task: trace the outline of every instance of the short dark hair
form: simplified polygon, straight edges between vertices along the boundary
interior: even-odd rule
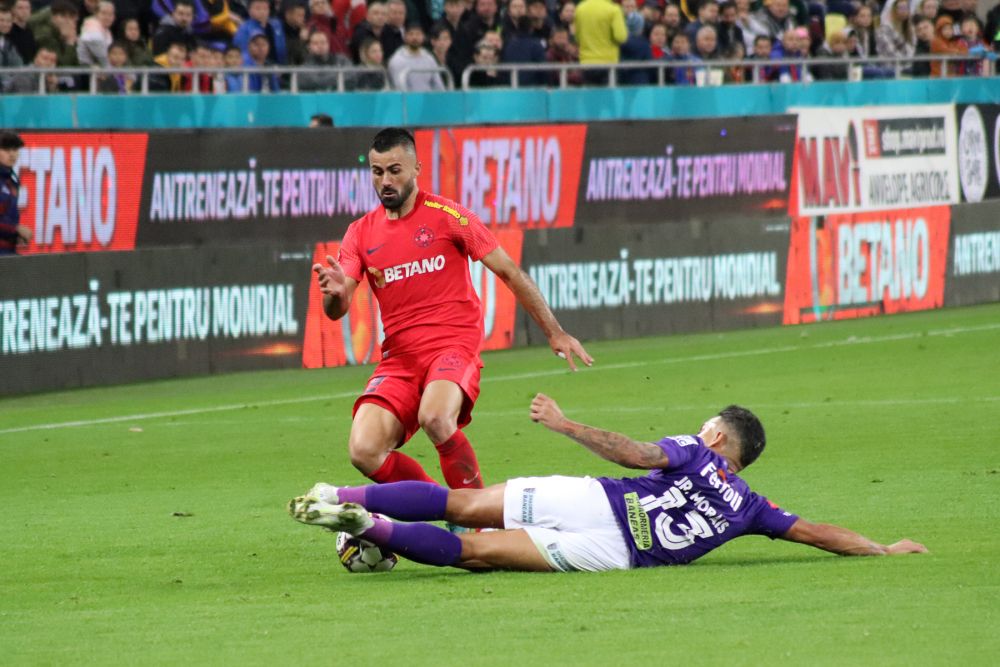
[[[754,46],[761,41],[773,42],[772,38],[768,35],[761,34],[756,36],[754,40]]]
[[[193,10],[194,8],[194,0],[174,0],[174,10],[178,6],[183,5],[187,6]]]
[[[913,19],[913,23],[914,27],[918,24],[923,23],[931,23],[933,26],[933,21],[925,15],[919,15]]]
[[[55,16],[59,15],[64,16],[70,16],[79,17],[79,8],[70,0],[53,0],[52,4],[50,5],[51,15]]]
[[[128,45],[126,41],[120,40],[115,40],[109,45],[108,50],[115,49],[119,49],[124,51],[128,54]]]
[[[334,127],[334,121],[333,117],[328,114],[322,113],[318,113],[311,116],[310,120],[315,121],[318,126],[325,127]]]
[[[0,149],[7,150],[16,150],[23,147],[24,143],[20,136],[14,132],[10,131],[0,131]]]
[[[415,138],[408,130],[398,127],[390,127],[382,130],[375,135],[372,142],[371,149],[378,153],[384,153],[396,147],[402,147],[409,151],[416,152]]]
[[[719,417],[739,442],[740,454],[740,465],[744,468],[750,465],[760,456],[766,445],[766,438],[764,428],[759,419],[748,409],[735,405],[729,405],[719,412]]]

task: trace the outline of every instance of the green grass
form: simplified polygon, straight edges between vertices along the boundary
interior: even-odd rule
[[[570,376],[546,350],[528,349],[487,355],[482,397],[469,432],[489,482],[526,474],[614,474],[623,472],[527,420],[528,399],[539,390],[557,398],[572,418],[640,437],[692,432],[721,406],[735,401],[757,410],[767,427],[770,445],[760,460],[743,475],[755,489],[808,519],[841,523],[883,542],[909,537],[927,544],[930,555],[880,559],[850,559],[759,537],[736,540],[691,566],[596,574],[471,574],[402,563],[388,575],[349,575],[333,557],[333,536],[294,523],[284,514],[284,502],[317,481],[360,483],[346,456],[350,406],[370,368],[253,373],[30,396],[0,403],[0,664],[208,664],[502,665],[747,664],[994,664],[1000,645],[1000,452],[1000,305],[814,326],[590,344],[598,366]],[[432,447],[420,434],[405,448],[439,476]],[[56,428],[23,428],[131,416],[139,417]]]

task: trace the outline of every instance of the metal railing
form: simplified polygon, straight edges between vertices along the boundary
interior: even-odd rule
[[[718,76],[707,76],[711,71],[741,70],[752,73],[748,83],[764,83],[773,71],[788,67],[798,68],[808,81],[807,73],[819,67],[844,68],[846,78],[899,78],[908,75],[915,63],[941,63],[941,76],[948,77],[973,63],[982,71],[974,76],[996,76],[996,64],[994,59],[965,55],[926,55],[906,58],[884,57],[858,58],[791,58],[771,60],[747,60],[671,61],[666,60],[632,61],[612,64],[546,63],[510,63],[491,65],[470,65],[461,73],[461,90],[472,89],[471,78],[476,71],[493,71],[511,75],[500,85],[512,88],[524,87],[523,77],[530,75],[539,80],[543,78],[542,86],[565,88],[577,84],[570,81],[571,75],[578,73],[583,77],[592,72],[588,85],[620,86],[623,75],[633,72],[655,72],[655,84],[662,86],[673,80],[667,73],[677,70],[704,71],[706,75],[699,78],[698,85],[716,85],[724,81]],[[301,91],[301,76],[319,74],[335,77],[335,84],[308,88],[315,91],[390,90],[389,73],[382,67],[358,67],[286,66],[223,68],[165,68],[159,67],[97,68],[79,67],[37,68],[29,66],[17,68],[0,68],[0,84],[5,92],[47,94],[57,92],[102,93],[101,82],[109,77],[124,76],[133,82],[133,93],[171,92],[151,90],[150,80],[160,83],[164,78],[178,73],[188,81],[180,94],[205,94],[210,91],[200,91],[200,75],[207,75],[222,83],[227,92],[250,92],[255,78],[279,77],[280,87],[274,93],[297,93]],[[451,72],[445,67],[405,69],[402,75],[406,83],[413,74],[437,73],[443,76],[448,90],[454,89],[455,82]],[[50,76],[69,87],[56,91],[48,91]],[[235,91],[229,88],[233,76],[238,77],[239,85]]]
[[[446,90],[454,90],[454,78],[450,70],[445,67],[437,66],[439,67],[413,68],[406,68],[402,70],[401,74],[404,84],[403,90],[406,91],[410,90],[410,76],[414,74],[425,74],[436,73],[443,76],[443,83]]]

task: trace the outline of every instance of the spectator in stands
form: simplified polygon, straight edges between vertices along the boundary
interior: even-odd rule
[[[464,0],[444,0],[443,9],[443,16],[436,21],[431,31],[432,36],[439,33],[439,28],[444,28],[448,30],[452,43],[454,43],[459,28],[467,9],[466,4]]]
[[[399,38],[391,43],[383,42],[383,46],[385,50],[386,63],[391,59],[397,49],[402,47],[405,42],[405,33],[407,25],[407,4],[402,0],[386,0],[386,8],[387,12],[386,25],[386,30],[391,34]]]
[[[199,41],[193,50],[189,52],[190,58],[189,66],[196,69],[207,70],[213,67],[213,50],[207,42]],[[192,87],[200,93],[211,94],[215,88],[213,76],[210,72],[203,71],[194,73],[185,78],[184,86],[185,90],[192,90]]]
[[[77,44],[77,54],[80,64],[84,66],[108,66],[107,51],[113,41],[111,28],[115,20],[115,5],[109,0],[100,0],[97,11],[94,15],[87,17],[83,22]]]
[[[243,67],[243,57],[242,50],[233,44],[225,48],[223,59],[225,68],[232,70]],[[227,92],[243,92],[243,73],[229,71],[224,73],[224,77],[225,87]]]
[[[687,63],[694,63],[695,59],[691,53],[691,46],[689,38],[685,32],[676,32],[670,42],[671,49],[669,59],[674,62]],[[675,85],[694,85],[696,79],[695,74],[697,67],[677,67],[672,69],[672,80]]]
[[[575,44],[571,41],[568,29],[563,24],[557,24],[553,26],[548,45],[546,56],[547,62],[568,64],[569,63],[579,63],[579,53]],[[583,83],[582,73],[578,70],[568,71],[566,77],[568,85],[578,86]],[[549,75],[549,84],[553,86],[560,86],[560,74],[556,70]]]
[[[910,11],[909,0],[887,0],[882,12],[880,24],[876,31],[876,48],[879,56],[902,58],[910,58],[915,52],[916,38],[913,27],[910,21]]]
[[[504,36],[504,43],[500,52],[502,63],[543,64],[546,60],[546,48],[544,39],[536,34],[532,28],[532,21],[526,10],[523,14],[510,24]],[[518,86],[545,86],[547,75],[541,71],[525,71],[518,75],[517,82]]]
[[[210,74],[211,84],[211,92],[214,94],[223,94],[228,92],[228,88],[225,73],[222,71],[225,67],[224,52],[226,47],[218,42],[209,42],[211,67],[215,70]]]
[[[359,51],[360,64],[368,70],[352,76],[349,87],[352,90],[384,90],[387,86],[388,74],[384,66],[384,53],[381,42],[373,37],[360,44]]]
[[[120,22],[120,41],[125,45],[127,52],[129,65],[135,67],[150,67],[154,65],[153,57],[149,50],[148,43],[143,37],[138,19],[130,18]]]
[[[663,16],[663,7],[660,0],[644,0],[640,5],[640,9],[648,32],[653,26],[661,23]]]
[[[155,64],[162,68],[176,70],[183,68],[187,59],[188,51],[185,41],[179,41],[169,44],[165,52],[154,58]],[[179,92],[183,90],[183,75],[179,72],[170,72],[150,75],[148,83],[150,92]]]
[[[982,38],[981,25],[975,14],[964,16],[961,22],[961,38],[970,54],[977,57],[973,60],[966,61],[964,74],[969,75],[980,75],[983,71],[983,58],[987,52],[986,46]]]
[[[962,5],[962,0],[941,0],[940,6],[938,12],[938,17],[945,15],[952,17],[954,26],[959,26],[966,13]]]
[[[77,23],[79,16],[79,11],[74,3],[70,0],[53,0],[50,6],[33,14],[29,20],[29,25],[32,31],[36,42],[39,47],[44,46],[55,53],[57,58],[57,65],[61,67],[71,67],[79,65],[76,46],[77,38]]]
[[[773,42],[769,36],[763,35],[757,35],[754,39],[752,52],[747,56],[747,60],[767,63],[771,58],[771,53],[773,46]],[[776,77],[773,66],[764,66],[751,68],[751,75],[750,80],[758,83],[769,81]]]
[[[498,70],[494,69],[477,70],[471,73],[469,83],[470,88],[487,88],[507,85],[505,79]],[[499,63],[499,54],[495,47],[482,40],[474,49],[474,64],[488,67]]]
[[[124,72],[119,71],[103,74],[98,77],[97,88],[99,92],[115,94],[126,94],[132,91],[135,81],[135,77]],[[120,41],[114,41],[109,47],[107,53],[108,67],[114,69],[122,69],[129,66],[127,45]]]
[[[719,6],[719,18],[716,27],[718,32],[719,48],[721,52],[728,52],[732,44],[738,42],[745,47],[744,40],[744,36],[742,28],[737,22],[738,17],[736,4],[728,0]]]
[[[771,0],[768,4],[753,14],[750,21],[751,29],[754,35],[765,35],[771,38],[773,43],[778,43],[784,33],[795,27],[795,22],[790,12],[789,0]]]
[[[452,61],[449,55],[453,43],[451,31],[439,21],[435,25],[432,29],[430,37],[431,52],[438,67],[443,67],[448,69],[451,74],[453,81],[458,82],[461,72],[456,72],[452,65]]]
[[[718,25],[719,19],[719,4],[717,0],[702,0],[697,8],[697,16],[696,20],[690,22],[685,29],[691,43],[695,44],[697,40],[697,34],[702,26],[709,25],[714,28]]]
[[[914,56],[927,56],[931,55],[931,44],[934,38],[934,24],[931,19],[923,15],[918,14],[915,18],[913,25],[916,38],[915,51]],[[931,65],[930,61],[914,61],[910,72],[913,77],[928,77],[931,73]]]
[[[709,61],[719,59],[718,44],[718,37],[716,29],[713,25],[707,24],[703,24],[696,34],[695,39],[695,47],[692,54],[695,59],[702,61]]]
[[[752,71],[744,65],[728,65],[724,70],[724,82],[737,84],[752,81]],[[722,58],[726,60],[734,60],[743,61],[746,57],[746,52],[742,41],[734,42],[726,50],[722,52]]]
[[[672,39],[673,35],[683,30],[680,8],[675,4],[669,3],[664,8],[662,22],[667,30],[668,44]]]
[[[533,36],[546,42],[550,38],[552,27],[552,21],[549,16],[547,7],[546,0],[528,0],[527,5],[527,10],[530,26],[530,31]]]
[[[963,39],[955,35],[954,28],[954,22],[951,16],[947,14],[942,14],[935,20],[935,36],[931,43],[931,53],[935,55],[964,55],[968,53],[968,49]],[[962,61],[949,61],[945,67],[941,61],[933,61],[930,65],[930,72],[932,77],[941,77],[946,70],[949,76],[963,75],[966,69]]]
[[[305,60],[307,44],[309,37],[309,30],[306,26],[306,8],[303,0],[285,0],[282,6],[282,28],[285,35],[288,58],[287,62],[291,65],[299,65]]]
[[[307,53],[302,64],[304,67],[313,68],[323,67],[332,69],[328,71],[302,72],[298,74],[298,88],[302,91],[329,91],[336,90],[338,85],[338,73],[331,68],[351,66],[350,60],[343,54],[335,54],[331,52],[329,40],[325,31],[318,29],[313,29],[309,35],[307,43]]]
[[[467,65],[473,62],[477,45],[489,32],[499,32],[501,28],[501,22],[497,10],[497,0],[475,0],[474,11],[464,19],[458,31],[453,46],[456,62],[460,70],[464,70]],[[499,58],[500,50],[496,51]],[[489,55],[482,56],[488,59]]]
[[[510,37],[520,29],[519,26],[521,21],[527,14],[527,6],[525,0],[508,0],[507,4],[502,16],[501,23],[501,33],[505,42],[509,41]]]
[[[625,42],[620,46],[620,62],[650,61],[653,57],[649,41],[645,36],[645,21],[638,9],[636,0],[622,0],[622,9],[625,15],[625,22],[628,36]],[[656,69],[623,69],[618,71],[617,80],[619,85],[649,85],[657,80]]]
[[[310,36],[314,30],[320,30],[326,35],[330,53],[344,55],[350,57],[350,51],[348,46],[350,39],[350,33],[345,19],[338,17],[334,14],[330,0],[309,0],[309,16],[306,22],[307,31]]]
[[[274,66],[276,62],[270,58],[270,41],[267,34],[263,30],[258,30],[250,34],[247,50],[243,57],[243,67],[258,68],[264,68]],[[278,92],[281,88],[279,76],[273,73],[267,74],[251,73],[248,78],[248,89],[252,92]]]
[[[420,23],[415,22],[407,26],[404,36],[404,47],[399,49],[389,60],[387,68],[392,86],[399,91],[416,92],[443,91],[445,86],[438,72],[428,71],[438,66],[434,56],[423,47],[425,39],[424,31]]]
[[[575,23],[576,3],[572,0],[567,0],[560,5],[556,23],[566,28],[569,33],[571,39],[575,41]]]
[[[656,60],[660,60],[665,58],[669,50],[667,44],[667,29],[665,25],[661,24],[655,24],[650,28],[648,37],[650,45],[652,59]]]
[[[271,10],[269,0],[248,0],[248,9],[249,17],[238,29],[232,41],[243,50],[245,64],[258,61],[256,56],[250,53],[250,39],[259,33],[264,35],[270,45],[264,56],[266,60],[280,64],[287,64],[288,56],[286,37],[281,21],[270,16]],[[257,46],[257,56],[261,54],[261,48]],[[267,85],[266,81],[260,79],[261,85]]]
[[[356,26],[353,32],[350,44],[352,59],[361,64],[361,47],[368,39],[374,39],[380,43],[383,56],[390,51],[394,51],[402,43],[402,39],[397,34],[387,27],[387,9],[385,4],[379,0],[375,0],[368,5],[366,19]]]
[[[23,74],[15,75],[10,84],[10,92],[17,94],[34,94],[39,92],[39,77],[44,79],[44,91],[49,94],[60,92],[59,78],[54,73],[42,74],[34,72],[34,70],[51,69],[57,67],[57,57],[55,52],[46,46],[38,46],[33,60],[31,64],[23,68]]]
[[[190,0],[192,11],[191,32],[197,38],[212,41],[227,41],[232,38],[241,22],[241,17],[233,12],[228,0]],[[161,22],[173,14],[176,0],[152,0],[151,7],[152,14]],[[137,18],[138,14],[134,9],[130,11],[126,8],[139,6],[144,2],[146,6],[150,7],[148,0],[140,2],[133,0],[119,0],[119,9],[126,9],[128,17]],[[245,15],[246,11],[244,0],[236,0],[239,11]],[[119,12],[123,16],[127,15]]]
[[[745,49],[747,53],[752,53],[756,34],[752,27],[751,0],[735,0],[734,5],[736,12],[736,18],[734,23],[740,28],[743,38]]]
[[[22,62],[29,63],[33,60],[37,46],[33,33],[28,25],[28,21],[31,15],[31,5],[30,0],[15,0],[11,7],[12,11],[12,26],[8,36],[20,55]]]
[[[625,26],[624,15],[621,7],[610,0],[583,0],[577,8],[574,20],[576,39],[580,49],[580,63],[585,64],[616,64],[620,58],[620,46],[627,40],[628,34]],[[606,85],[608,78],[608,72],[604,70],[586,70],[583,78],[590,85]]]
[[[782,36],[781,40],[772,47],[771,59],[793,59],[804,58],[808,56],[809,37],[808,29],[798,27],[786,31]],[[782,64],[774,67],[769,80],[774,81],[779,81],[783,83],[808,81],[812,78],[802,64]]]
[[[810,65],[809,70],[815,80],[832,80],[847,81],[849,69],[847,46],[848,40],[845,31],[839,30],[831,33],[817,51],[817,58],[832,59],[844,59],[844,64],[818,64]]]
[[[940,6],[939,0],[920,0],[918,6],[917,15],[926,17],[932,21],[932,26],[938,15]]]
[[[5,5],[0,5],[0,68],[19,68],[23,66],[24,62],[14,43],[9,37],[13,24],[13,17],[11,9]],[[0,93],[10,92],[16,88],[17,80],[13,75],[0,76]]]
[[[192,0],[175,0],[173,12],[162,19],[152,39],[152,50],[153,56],[158,56],[166,51],[171,43],[183,43],[188,50],[193,48],[196,41],[193,31],[194,8]]]
[[[877,52],[875,32],[873,25],[873,16],[871,8],[866,5],[860,5],[853,14],[848,17],[848,23],[853,29],[855,34],[858,38],[858,49],[861,56],[866,58],[870,56],[874,56]]]

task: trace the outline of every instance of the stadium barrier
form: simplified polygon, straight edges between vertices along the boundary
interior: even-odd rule
[[[1000,145],[996,105],[802,109],[796,115],[676,122],[433,128],[418,131],[418,151],[425,166],[423,185],[462,200],[480,213],[515,260],[534,278],[565,327],[586,340],[799,323],[1000,301]],[[370,131],[285,130],[262,137],[241,132],[28,133],[22,158],[24,221],[35,229],[34,256],[0,259],[0,395],[244,369],[331,366],[378,361],[381,334],[377,306],[366,285],[348,317],[333,323],[323,317],[309,265],[335,250],[348,221],[374,204],[363,162]],[[541,335],[491,272],[472,262],[472,277],[483,303],[487,350],[542,342]]]

